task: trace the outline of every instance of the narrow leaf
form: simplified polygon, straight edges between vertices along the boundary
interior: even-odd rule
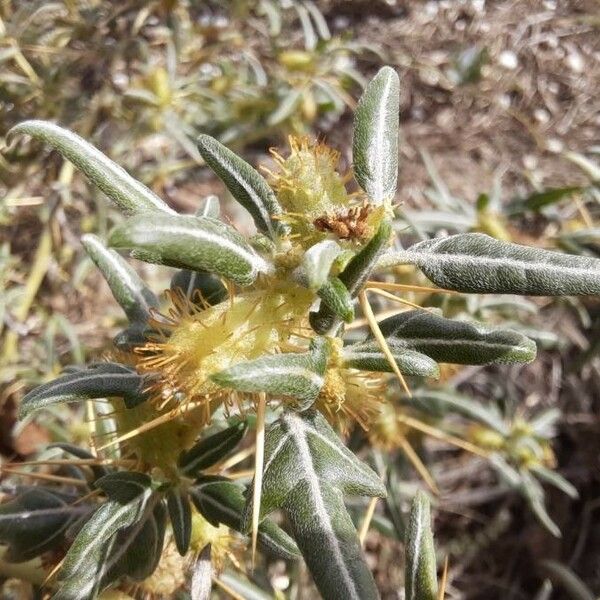
[[[600,259],[564,254],[543,249],[524,246],[498,240],[484,234],[472,233],[453,236],[421,242],[400,253],[396,253],[395,263],[416,264],[429,279],[442,288],[471,293],[510,293],[528,295],[546,295],[550,296],[600,294]],[[382,265],[390,265],[392,255],[383,259]]]
[[[184,557],[189,548],[192,530],[192,517],[190,499],[187,492],[179,488],[170,490],[167,494],[167,506],[176,546],[180,555]]]
[[[141,183],[133,178],[123,169],[82,138],[70,131],[62,128],[50,122],[34,120],[30,120],[17,125],[8,134],[27,134],[50,145],[57,150],[77,167],[127,214],[133,214],[146,211],[175,214],[164,202],[149,189]]]
[[[318,291],[318,295],[324,304],[334,315],[339,317],[347,323],[351,323],[354,318],[354,310],[352,298],[349,291],[341,280],[337,277],[332,277],[321,286]]]
[[[196,445],[189,450],[182,453],[179,459],[179,467],[183,474],[194,476],[199,475],[201,471],[215,464],[226,457],[239,443],[242,439],[246,430],[246,423],[243,421],[240,422],[224,430],[200,440]]]
[[[276,232],[282,233],[282,225],[272,217],[281,214],[282,210],[274,193],[265,180],[255,169],[218,141],[207,135],[201,135],[198,139],[198,147],[204,160],[227,187],[232,195],[252,216],[258,230],[274,238]]]
[[[96,235],[88,234],[82,237],[82,243],[91,259],[102,273],[108,284],[115,299],[124,310],[130,322],[137,323],[147,323],[152,308],[158,307],[158,300],[153,292],[148,288],[130,265],[115,251],[106,247]]]
[[[60,403],[69,403],[98,398],[115,397],[123,398],[128,408],[145,401],[144,389],[146,380],[132,369],[116,363],[103,363],[94,365],[79,371],[63,375],[51,382],[41,385],[30,392],[22,399],[20,407],[20,419],[24,418],[33,412]]]
[[[407,600],[438,600],[438,589],[435,554],[433,536],[431,529],[430,504],[426,494],[419,490],[412,502],[407,533],[406,548],[405,588]]]
[[[395,71],[389,67],[383,67],[368,85],[362,95],[355,113],[353,140],[353,157],[355,177],[361,187],[375,203],[380,204],[393,198],[396,190],[398,166],[399,104],[399,80]]]
[[[518,332],[507,329],[495,329],[480,324],[448,319],[434,313],[423,310],[404,311],[379,322],[380,328],[393,352],[400,354],[403,348],[413,350],[425,354],[438,362],[460,364],[471,364],[476,365],[501,363],[530,362],[535,358],[537,349],[535,342]],[[360,350],[374,351],[378,348],[377,342],[371,338],[356,347]]]
[[[344,349],[344,363],[346,367],[358,369],[365,371],[386,372],[394,372],[387,358],[377,345],[362,346],[357,344]],[[435,360],[424,354],[403,347],[391,348],[392,353],[400,371],[406,375],[439,378],[439,368]]]
[[[328,353],[328,342],[323,338],[316,338],[311,344],[310,350],[305,353],[285,353],[264,357],[251,361],[243,362],[216,374],[210,377],[214,382],[222,386],[246,392],[264,392],[277,396],[291,397],[299,401],[298,410],[305,410],[315,401],[324,383],[324,376]]]
[[[131,249],[134,257],[149,262],[194,270],[207,271],[224,277],[242,285],[249,285],[255,281],[259,273],[269,271],[270,267],[252,248],[240,234],[231,227],[211,218],[205,217],[156,215],[147,213],[129,218],[113,230],[109,238],[109,244],[114,247]]]

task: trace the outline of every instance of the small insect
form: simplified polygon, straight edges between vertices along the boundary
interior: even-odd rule
[[[369,226],[367,220],[373,209],[372,205],[365,202],[362,206],[350,208],[347,212],[342,212],[328,213],[316,218],[313,222],[314,226],[318,231],[334,233],[339,239],[350,240],[355,240],[364,238],[369,233]]]

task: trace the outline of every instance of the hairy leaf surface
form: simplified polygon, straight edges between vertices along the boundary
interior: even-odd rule
[[[47,121],[31,120],[19,124],[10,131],[10,135],[19,134],[27,134],[52,146],[76,166],[123,211],[128,214],[132,214],[149,211],[171,214],[176,214],[160,198],[144,185],[132,177],[121,167],[112,161],[84,139],[72,132]]]
[[[37,387],[26,395],[23,399],[20,406],[20,418],[24,418],[32,412],[60,403],[69,403],[98,398],[113,397],[119,397],[123,398],[127,407],[132,407],[146,400],[144,393],[145,379],[132,369],[117,363],[97,363],[86,368],[70,373],[65,374],[50,382]]]
[[[214,273],[241,285],[249,285],[255,281],[259,273],[269,271],[271,267],[252,248],[240,234],[231,227],[212,218],[183,215],[171,216],[167,215],[145,214],[131,217],[114,229],[109,238],[109,244],[114,247],[133,250],[131,255],[147,262]]]
[[[376,474],[343,445],[340,439],[318,412],[310,410],[300,414],[286,413],[266,431],[265,454],[260,512],[261,519],[276,509],[282,508],[290,521],[296,541],[323,597],[365,600],[378,597],[377,589],[363,557],[357,534],[343,503],[343,494],[356,494],[372,496],[385,496],[385,487]],[[252,494],[249,493],[243,521],[249,528],[252,512]]]
[[[353,158],[355,177],[361,187],[375,203],[380,204],[393,198],[396,190],[398,167],[399,103],[399,80],[395,71],[389,67],[383,67],[367,86],[360,100],[355,113],[353,140]]]

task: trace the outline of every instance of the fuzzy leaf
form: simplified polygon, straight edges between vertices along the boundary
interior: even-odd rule
[[[350,261],[339,275],[339,279],[347,289],[352,298],[356,297],[363,287],[379,258],[389,243],[392,232],[391,224],[387,221],[383,221],[373,237]],[[326,305],[322,303],[318,311],[310,313],[310,324],[318,334],[325,334],[331,331],[336,325],[338,320],[332,310]]]
[[[152,484],[152,480],[147,474],[135,471],[120,471],[116,472],[112,472],[101,478],[96,483],[96,487],[104,492],[109,498],[122,504],[130,502],[141,496]]]
[[[150,317],[150,309],[158,307],[159,303],[154,293],[148,288],[130,265],[115,251],[106,247],[96,235],[88,234],[81,238],[82,243],[91,259],[102,273],[110,288],[114,298],[124,310],[130,322],[146,324]]]
[[[200,513],[212,524],[216,526],[221,523],[235,530],[243,533],[241,520],[245,504],[245,498],[239,486],[225,478],[213,476],[203,476],[197,480],[196,484],[189,490],[195,506]],[[258,532],[258,541],[261,546],[275,556],[288,560],[299,558],[300,553],[294,541],[279,527],[272,521],[267,519],[260,524]]]
[[[387,358],[377,345],[372,345],[363,346],[357,344],[344,348],[344,366],[365,371],[388,372],[394,372]],[[427,355],[405,348],[393,348],[392,353],[401,372],[406,375],[439,378],[439,368],[436,362]]]
[[[307,287],[314,290],[318,290],[327,282],[331,268],[335,260],[342,252],[342,248],[334,240],[325,240],[310,247],[304,254],[302,260],[302,267],[307,279]]]
[[[355,177],[361,187],[375,203],[380,204],[393,198],[396,190],[398,167],[399,105],[399,80],[395,71],[389,67],[383,67],[367,86],[360,100],[355,113],[353,140],[353,158]]]
[[[436,562],[433,538],[431,528],[430,505],[429,500],[425,493],[418,491],[412,502],[407,533],[406,544],[405,591],[406,600],[438,600],[438,587],[436,569]]]
[[[573,499],[577,499],[579,496],[578,490],[567,480],[558,473],[541,465],[533,465],[531,468],[532,473],[544,482],[555,487]]]
[[[24,418],[33,412],[60,403],[69,403],[98,398],[113,397],[120,397],[124,399],[126,406],[130,408],[144,401],[145,397],[143,391],[146,380],[131,368],[115,363],[99,363],[73,373],[67,373],[50,382],[37,387],[26,395],[21,402],[20,409],[20,419]]]
[[[56,547],[60,547],[64,543],[65,533],[74,520],[84,515],[91,510],[89,505],[80,504],[74,505],[51,491],[40,488],[30,488],[15,498],[0,505],[0,542],[8,545],[8,551],[5,555],[6,560],[14,562],[23,562],[36,557]]]
[[[438,362],[460,364],[471,364],[476,365],[501,363],[530,362],[535,358],[537,348],[534,342],[522,334],[512,330],[494,329],[479,324],[447,319],[439,315],[423,310],[412,310],[403,312],[385,319],[379,323],[380,328],[394,354],[400,354],[404,348],[425,354]],[[371,337],[357,347],[360,351],[377,351],[379,347],[376,341]]]
[[[329,349],[327,340],[323,338],[316,338],[311,344],[310,350],[305,353],[285,353],[262,357],[255,360],[239,363],[232,367],[211,376],[212,380],[221,386],[247,392],[264,392],[277,396],[291,397],[299,401],[298,410],[305,410],[315,401],[324,383],[324,376]]]
[[[350,323],[354,318],[354,312],[353,301],[349,291],[341,280],[337,277],[332,277],[319,288],[318,295],[326,307],[335,315],[343,319],[346,323]]]
[[[26,134],[51,145],[78,168],[128,215],[148,211],[175,214],[162,200],[143,184],[133,178],[123,169],[82,138],[70,131],[62,128],[50,122],[34,120],[30,120],[13,127],[9,134]]]
[[[236,200],[251,214],[258,230],[267,234],[273,239],[276,232],[283,233],[282,225],[272,217],[281,214],[282,210],[273,192],[263,177],[252,167],[241,158],[215,139],[207,135],[200,135],[197,142],[200,153],[208,165],[223,182]]]
[[[261,520],[275,509],[283,509],[291,524],[294,536],[323,598],[366,600],[378,597],[377,589],[364,559],[356,531],[343,503],[343,494],[358,494],[372,496],[385,496],[385,487],[376,474],[343,445],[337,435],[317,411],[310,410],[301,414],[287,412],[268,428],[265,441],[265,455],[260,512]],[[253,495],[250,491],[244,514],[245,529],[250,528]]]
[[[192,530],[192,517],[190,499],[187,491],[178,488],[169,490],[167,494],[167,505],[169,517],[172,527],[174,540],[180,556],[185,556],[189,548]]]
[[[201,471],[215,464],[224,458],[237,446],[244,436],[246,429],[246,423],[242,421],[217,433],[204,438],[189,450],[182,453],[179,459],[179,467],[182,473],[189,476],[194,476],[199,475]]]
[[[94,597],[107,585],[124,574],[138,580],[150,576],[157,563],[158,548],[162,549],[164,534],[164,510],[157,507],[158,498],[153,496],[152,487],[140,486],[138,493],[128,501],[109,500],[100,506],[81,529],[67,553],[59,572],[54,600],[86,600]]]
[[[484,234],[470,233],[423,241],[404,251],[391,254],[382,259],[380,265],[400,264],[415,264],[434,283],[442,288],[471,293],[510,293],[528,295],[546,295],[550,296],[600,294],[600,259],[559,253],[543,249],[524,246],[495,239]]]
[[[109,243],[112,247],[131,249],[134,257],[147,262],[194,270],[207,271],[224,277],[242,285],[249,285],[255,281],[259,273],[269,271],[269,266],[252,248],[240,234],[231,227],[211,218],[185,215],[170,216],[166,215],[144,214],[129,218],[114,229],[109,238]]]

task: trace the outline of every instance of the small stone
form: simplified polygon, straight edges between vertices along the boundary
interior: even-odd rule
[[[513,51],[509,50],[505,50],[500,53],[498,60],[500,65],[505,68],[509,70],[513,70],[517,68],[518,64],[518,60],[517,56]]]
[[[567,55],[566,62],[567,66],[575,73],[582,73],[585,67],[585,62],[583,58],[580,53],[576,52],[572,52]]]
[[[556,138],[549,138],[546,143],[546,147],[549,152],[555,153],[559,153],[563,151],[564,147],[564,143],[560,140]]]

